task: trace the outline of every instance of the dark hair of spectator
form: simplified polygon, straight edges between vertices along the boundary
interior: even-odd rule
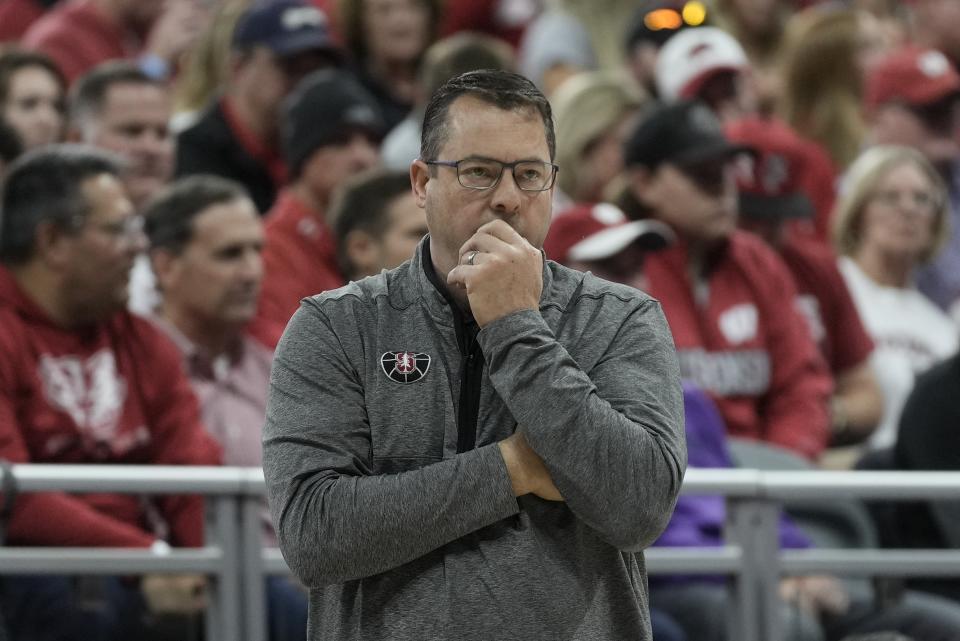
[[[150,242],[151,249],[161,248],[178,255],[192,239],[194,218],[212,206],[230,203],[240,199],[250,198],[247,190],[239,183],[213,175],[199,174],[183,178],[165,188],[148,203],[143,212],[145,223],[144,230]]]
[[[411,192],[409,173],[405,172],[376,169],[358,175],[345,184],[332,205],[329,215],[329,221],[333,229],[336,242],[338,263],[342,273],[349,277],[355,270],[346,253],[346,238],[353,230],[362,230],[377,239],[389,229],[389,206],[395,198]]]
[[[368,54],[367,31],[365,23],[365,15],[366,9],[364,0],[340,0],[338,6],[338,22],[347,48],[356,61],[362,64],[366,61]],[[442,9],[441,0],[417,0],[428,9],[428,19],[427,42],[431,42],[435,37],[438,31]]]
[[[90,208],[82,189],[83,183],[89,179],[105,174],[120,176],[122,164],[113,155],[83,145],[57,144],[43,147],[25,154],[12,165],[7,173],[0,196],[0,262],[14,265],[26,263],[32,256],[36,232],[40,224],[50,222],[66,230],[75,232],[82,227]]]
[[[7,164],[11,163],[24,151],[22,142],[16,130],[0,116],[0,163]]]
[[[554,158],[556,149],[555,133],[551,107],[543,93],[528,79],[516,73],[499,70],[480,70],[462,74],[451,79],[432,95],[426,107],[422,128],[420,156],[422,160],[435,160],[448,137],[447,116],[451,104],[462,96],[470,96],[503,110],[512,111],[536,110],[543,121],[551,162]]]
[[[163,88],[163,83],[148,76],[135,63],[126,61],[110,61],[98,65],[78,79],[71,93],[69,114],[73,127],[80,127],[87,119],[98,116],[102,110],[108,93],[113,86],[121,84],[150,85]]]
[[[470,32],[460,32],[438,41],[428,48],[421,63],[420,81],[427,96],[431,95],[450,79],[466,72],[483,69],[511,69],[513,65],[513,53],[509,44],[502,40],[485,34]]]
[[[60,87],[61,95],[65,93],[67,85],[65,77],[57,65],[46,55],[40,52],[23,50],[15,49],[4,49],[0,55],[0,106],[8,101],[13,78],[19,71],[33,67],[40,67],[49,73]]]

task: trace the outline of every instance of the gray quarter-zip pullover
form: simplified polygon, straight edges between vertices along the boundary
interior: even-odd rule
[[[538,640],[617,641],[650,639],[647,583],[642,550],[656,539],[670,518],[686,466],[681,389],[674,345],[658,302],[639,292],[546,261],[540,310],[515,312],[486,325],[477,336],[483,358],[474,448],[458,453],[458,417],[462,368],[453,310],[429,278],[429,238],[422,242],[413,260],[393,270],[305,300],[285,331],[274,360],[264,440],[264,465],[270,504],[285,560],[310,590],[309,640],[315,641]],[[516,499],[497,442],[520,430],[544,461],[566,502],[548,502],[530,494]]]

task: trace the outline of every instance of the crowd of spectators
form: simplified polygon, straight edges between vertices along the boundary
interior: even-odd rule
[[[686,384],[690,465],[730,466],[730,439],[757,441],[817,468],[960,469],[956,448],[960,308],[960,1],[930,0],[3,0],[0,14],[0,458],[16,462],[258,465],[272,352],[300,299],[397,266],[411,256],[427,227],[410,190],[409,166],[419,155],[424,103],[449,78],[476,69],[510,69],[529,77],[551,100],[557,129],[553,224],[544,246],[546,257],[646,291],[663,303]],[[17,639],[165,638],[164,616],[194,629],[206,586],[199,576],[175,575],[99,581],[90,600],[90,583],[64,577],[0,577],[0,623]],[[19,496],[6,530],[8,545],[153,547],[198,545],[202,539],[199,498],[178,496],[150,502],[113,496]],[[947,598],[930,603],[913,591],[880,617],[863,593],[846,593],[831,576],[784,584],[795,639],[831,639],[888,628],[920,641],[960,637],[960,582],[941,581],[929,590]],[[724,604],[712,581],[654,584],[654,630],[658,640],[722,638]],[[956,546],[960,508],[942,501],[885,513],[893,530],[908,522],[894,539],[900,546]],[[267,586],[271,641],[304,639],[307,593],[291,579],[271,578]],[[663,545],[719,545],[722,505],[682,501]],[[784,521],[784,545],[810,545],[794,524]],[[265,511],[264,544],[276,543]]]

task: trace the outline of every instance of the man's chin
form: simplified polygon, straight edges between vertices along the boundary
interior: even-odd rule
[[[168,181],[158,176],[146,175],[128,177],[125,183],[130,198],[138,209],[142,208],[158,191],[167,185]]]

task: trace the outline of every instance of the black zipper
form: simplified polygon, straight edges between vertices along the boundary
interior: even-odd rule
[[[423,268],[427,278],[448,304],[452,314],[457,342],[461,357],[460,378],[460,396],[457,414],[457,452],[461,453],[475,449],[484,360],[483,353],[476,339],[479,329],[474,320],[466,317],[448,291],[445,285],[441,283],[433,267],[428,242],[423,242],[421,255]]]
[[[458,413],[458,441],[457,452],[461,453],[474,449],[476,445],[476,432],[479,415],[479,409],[484,358],[474,333],[465,351],[461,345],[462,356],[460,398]],[[465,325],[463,334],[468,334],[471,328]]]

